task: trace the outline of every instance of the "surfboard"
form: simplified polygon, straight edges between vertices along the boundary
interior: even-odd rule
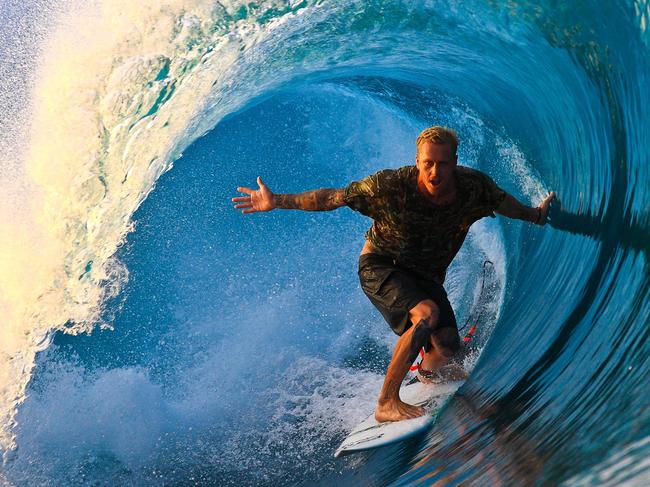
[[[352,430],[336,451],[334,457],[377,448],[393,444],[408,439],[429,428],[435,421],[442,408],[465,381],[452,381],[438,384],[425,384],[417,382],[403,386],[400,390],[400,396],[403,402],[415,405],[422,406],[427,410],[426,414],[417,418],[393,422],[378,423],[374,417],[374,412]]]

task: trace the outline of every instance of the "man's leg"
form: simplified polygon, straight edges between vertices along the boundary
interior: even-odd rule
[[[439,317],[439,307],[431,300],[423,300],[409,311],[409,318],[413,324],[397,341],[386,375],[375,412],[375,418],[379,421],[395,421],[417,417],[424,414],[424,408],[407,404],[401,401],[399,397],[399,389],[406,374],[420,350],[431,338]]]
[[[428,352],[425,352],[424,356],[420,365],[421,368],[427,371],[433,372],[439,369],[450,361],[450,357],[444,354],[441,350],[437,345],[436,341],[432,335],[430,339],[430,348]]]
[[[463,368],[455,364],[449,364],[450,359],[460,350],[460,341],[456,327],[443,327],[434,331],[431,337],[431,343],[430,350],[426,352],[420,365],[420,368],[428,373],[427,375],[438,372],[439,376],[438,380],[462,380],[467,378],[467,374]],[[418,373],[418,377],[422,382],[429,383],[433,381]]]

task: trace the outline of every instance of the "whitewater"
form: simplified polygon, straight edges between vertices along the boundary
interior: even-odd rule
[[[650,244],[650,111],[647,100],[650,77],[650,4],[646,1],[573,3],[397,1],[171,1],[154,2],[42,0],[27,5],[11,0],[0,6],[0,412],[0,482],[9,485],[333,485],[561,485],[646,485],[650,478],[650,274],[647,267]],[[459,162],[490,174],[499,185],[523,201],[536,205],[552,189],[559,197],[545,228],[487,218],[474,225],[445,282],[460,323],[480,313],[482,325],[475,353],[467,360],[472,376],[426,436],[376,453],[336,460],[331,455],[345,434],[372,409],[395,338],[359,289],[355,265],[368,221],[346,209],[319,215],[288,212],[243,217],[229,204],[237,186],[252,186],[258,174],[276,192],[295,192],[320,187],[339,187],[382,168],[413,163],[415,136],[433,123],[454,127],[460,136]],[[486,259],[494,263],[488,286],[489,305],[480,304],[481,266]]]

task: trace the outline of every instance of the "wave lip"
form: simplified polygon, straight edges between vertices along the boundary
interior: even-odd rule
[[[640,391],[648,372],[647,325],[650,318],[648,264],[649,111],[641,97],[649,81],[647,11],[644,5],[531,6],[497,2],[456,4],[387,2],[273,2],[260,7],[235,3],[207,7],[200,3],[167,2],[155,7],[102,2],[62,16],[44,48],[44,63],[36,76],[31,139],[23,173],[31,195],[18,220],[10,205],[0,229],[0,307],[9,325],[0,330],[0,444],[10,449],[15,409],[23,399],[37,352],[48,346],[52,331],[86,332],[102,321],[102,304],[127,283],[127,269],[112,257],[132,228],[131,218],[161,176],[188,145],[226,116],[237,117],[245,107],[327,78],[337,87],[390,104],[396,116],[416,125],[446,118],[456,123],[478,117],[467,139],[495,133],[496,163],[485,168],[497,171],[507,189],[534,201],[545,188],[556,190],[561,200],[545,229],[504,224],[504,273],[509,277],[495,332],[467,387],[418,454],[422,460],[397,482],[470,479],[478,483],[494,477],[506,482],[591,482],[615,463],[616,478],[643,480],[646,470],[626,468],[647,453],[647,399]],[[369,461],[360,475],[375,478],[390,471],[390,480],[411,467],[390,451],[383,467]],[[477,162],[492,156],[486,145],[464,140],[466,156]],[[611,456],[613,449],[623,449],[625,457]]]

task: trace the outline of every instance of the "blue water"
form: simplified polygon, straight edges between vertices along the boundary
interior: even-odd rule
[[[525,2],[370,2],[252,5],[204,19],[211,33],[248,22],[262,27],[283,19],[256,44],[244,45],[209,93],[196,95],[197,114],[177,137],[188,141],[167,152],[174,167],[142,187],[136,213],[107,213],[135,224],[115,246],[120,275],[96,280],[99,287],[121,286],[101,299],[99,325],[91,333],[71,334],[83,320],[69,316],[67,324],[53,327],[49,347],[39,352],[26,393],[15,409],[15,446],[7,450],[2,470],[5,482],[19,485],[647,485],[650,480],[650,271],[650,216],[649,3],[638,0],[632,4],[600,2],[534,4]],[[460,137],[459,161],[489,173],[502,187],[527,204],[538,204],[549,190],[559,195],[544,228],[498,218],[478,222],[450,270],[446,284],[460,322],[476,314],[483,260],[496,263],[488,285],[489,311],[483,314],[470,377],[427,435],[392,447],[335,460],[332,453],[351,428],[372,410],[395,338],[359,288],[355,264],[370,220],[345,208],[326,213],[283,211],[242,216],[230,204],[237,186],[253,186],[258,175],[276,192],[296,192],[319,187],[339,187],[382,168],[412,164],[418,131],[434,123],[455,127]],[[182,95],[169,89],[137,117],[164,117],[165,106]],[[83,262],[73,279],[82,282],[97,264]],[[164,66],[142,90],[171,77]],[[170,56],[176,89],[193,80],[179,75]],[[199,49],[218,51],[217,42],[202,39]],[[105,194],[115,191],[107,168]],[[110,167],[101,157],[96,167]]]

